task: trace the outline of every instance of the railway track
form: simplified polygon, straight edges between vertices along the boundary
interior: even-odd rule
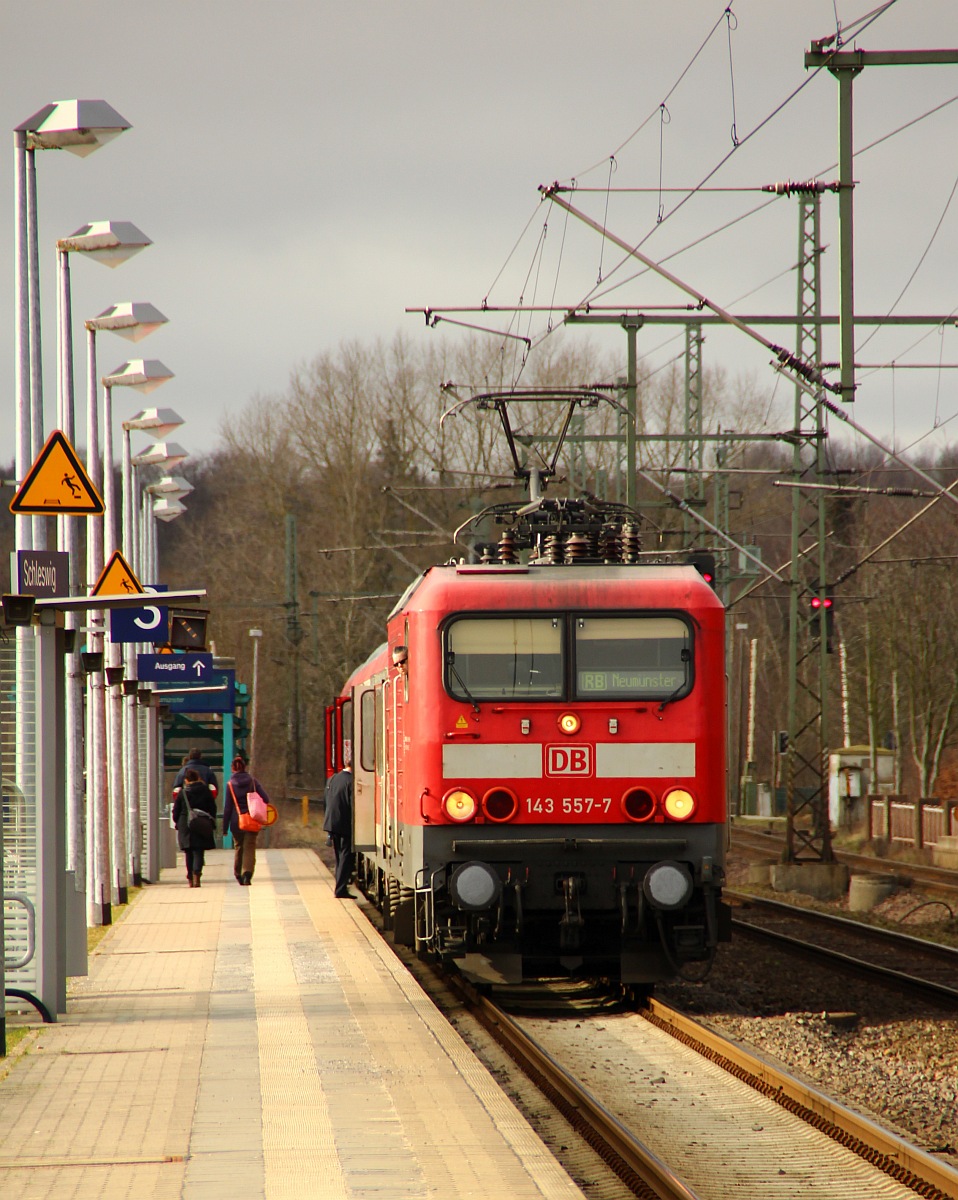
[[[394,948],[499,1079],[513,1079],[510,1089],[574,1178],[590,1185],[601,1173],[585,1144],[600,1155],[623,1183],[594,1184],[603,1196],[682,1197],[792,1200],[799,1194],[823,1200],[861,1200],[958,1197],[958,1170],[907,1142],[909,1125],[898,1124],[905,1138],[890,1134],[810,1086],[798,1083],[765,1060],[738,1050],[735,1044],[654,1003],[645,1021],[611,996],[580,991],[573,1007],[554,995],[535,997],[535,989],[522,989],[526,1013],[517,1019],[471,991],[460,1000],[449,997],[454,981],[445,975],[428,984],[432,971],[402,947]],[[516,1061],[530,1055],[529,1075],[549,1099],[548,1111],[539,1104],[528,1081],[520,1084],[506,1063],[505,1054]],[[810,1123],[826,1127],[829,1135],[809,1154]],[[563,1131],[563,1121],[547,1113],[561,1111],[579,1135]],[[855,1098],[865,1111],[885,1112],[881,1104]],[[743,1035],[752,1046],[762,1047],[761,1032]],[[948,1147],[926,1138],[928,1149],[947,1154]],[[807,1110],[802,1119],[783,1110],[785,1104]],[[687,1037],[700,1037],[706,1051],[684,1044]],[[496,989],[496,999],[515,1000],[510,989]],[[511,1047],[489,1053],[489,1038]],[[521,1035],[510,1039],[505,1032],[514,1025]],[[778,1063],[791,1061],[779,1048]],[[708,1131],[714,1119],[725,1128]],[[853,1144],[854,1155],[839,1143]]]
[[[944,894],[958,896],[958,872],[944,868],[917,864],[907,864],[897,860],[835,850],[836,860],[864,873],[894,876],[897,882],[903,886],[916,885]],[[779,860],[785,848],[785,838],[773,833],[746,829],[734,824],[730,827],[731,845],[733,849],[748,855],[762,856]]]
[[[826,913],[727,889],[724,895],[736,906],[732,924],[736,934],[776,944],[804,957],[900,988],[908,993],[958,1008],[958,949]]]
[[[495,1002],[481,994],[455,975],[451,986],[463,999],[479,1022],[550,1102],[607,1164],[634,1196],[647,1200],[697,1200],[698,1194],[690,1189],[664,1161],[621,1122],[568,1071]]]
[[[598,1006],[591,1021],[580,1000],[562,1020],[560,999],[522,996],[523,989],[504,989],[502,1005],[459,983],[454,985],[477,1019],[615,1171],[634,1196],[734,1197],[738,1200],[764,1200],[778,1196],[834,1197],[836,1185],[844,1197],[928,1197],[940,1200],[958,1195],[958,1172],[668,1006],[653,1000],[641,1015]],[[623,1048],[617,1071],[587,1086],[563,1064],[571,1040],[583,1042],[587,1057],[594,1033],[617,1024]],[[650,1078],[622,1087],[624,1067],[640,1072],[647,1057]],[[809,1154],[809,1126],[824,1135]],[[599,1064],[607,1047],[597,1038],[594,1056]]]
[[[766,1200],[775,1196],[832,1196],[840,1179],[845,1198],[876,1195],[941,1197],[958,1195],[958,1172],[712,1031],[656,1000],[641,1015],[600,1007],[592,1023],[603,1032],[616,1023],[632,1053],[630,1067],[649,1059],[645,1085],[638,1079],[622,1090],[622,1069],[587,1086],[563,1065],[570,1036],[591,1047],[591,1022],[580,1006],[573,1006],[574,1019],[563,1020],[538,1003],[519,1002],[519,1017],[483,996],[468,998],[484,1025],[563,1112],[636,1195],[736,1196],[736,1200]],[[825,1135],[809,1153],[809,1127]],[[506,989],[504,1007],[513,1008],[515,996]],[[593,1057],[603,1061],[603,1049],[596,1048]],[[885,1177],[877,1190],[875,1170]]]

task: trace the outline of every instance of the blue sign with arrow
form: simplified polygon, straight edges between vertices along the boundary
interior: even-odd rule
[[[181,686],[208,684],[212,680],[213,670],[213,655],[209,653],[189,654],[137,654],[137,676],[140,681],[170,684]]]

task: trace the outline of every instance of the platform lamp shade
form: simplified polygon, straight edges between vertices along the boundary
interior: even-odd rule
[[[35,596],[22,594],[3,594],[2,599],[2,610],[5,624],[15,626],[26,626],[32,623],[35,607]]]

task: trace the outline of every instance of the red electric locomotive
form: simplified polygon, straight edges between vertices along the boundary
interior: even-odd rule
[[[721,902],[726,830],[726,716],[724,605],[694,566],[628,562],[637,543],[629,513],[620,506],[540,498],[520,512],[513,506],[496,560],[431,567],[412,584],[387,619],[386,642],[352,675],[327,715],[328,770],[346,758],[353,762],[358,885],[382,907],[397,939],[458,963],[465,973],[487,982],[510,982],[562,972],[598,974],[641,985],[672,977],[687,963],[708,961],[728,932],[727,910]]]

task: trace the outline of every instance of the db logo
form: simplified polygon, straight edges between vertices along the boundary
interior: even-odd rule
[[[587,776],[592,774],[592,765],[593,749],[591,745],[547,745],[546,774],[550,776]]]

